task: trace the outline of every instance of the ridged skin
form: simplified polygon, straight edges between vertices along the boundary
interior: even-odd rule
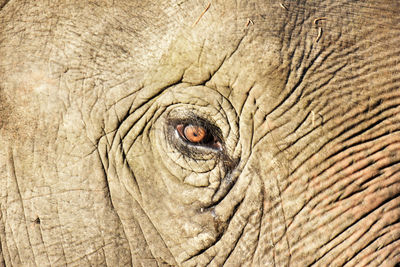
[[[189,1],[27,1],[0,1],[0,266],[338,266],[399,266],[400,256],[400,2],[384,0],[356,1]],[[189,145],[181,140],[172,125],[181,121],[207,121],[216,128],[222,144],[222,151]]]

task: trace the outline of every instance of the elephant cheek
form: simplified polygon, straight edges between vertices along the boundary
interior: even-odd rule
[[[283,266],[289,263],[291,258],[290,243],[288,232],[288,219],[286,214],[289,203],[284,202],[283,193],[284,188],[281,182],[288,176],[288,166],[283,159],[278,159],[273,154],[267,143],[261,143],[254,149],[244,170],[241,177],[250,177],[251,181],[249,188],[246,192],[246,196],[250,194],[252,195],[257,193],[258,199],[250,202],[254,207],[260,210],[259,221],[256,228],[258,234],[255,243],[257,244],[252,261],[253,266],[269,266],[274,265],[279,266]],[[291,204],[297,206],[301,199],[291,198]],[[253,205],[260,202],[260,205]]]

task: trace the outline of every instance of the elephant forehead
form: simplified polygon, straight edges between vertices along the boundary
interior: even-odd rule
[[[264,90],[265,94],[278,93],[277,79],[281,80],[287,70],[287,66],[282,66],[282,38],[276,33],[275,24],[281,19],[271,15],[270,10],[261,9],[256,12],[249,13],[249,8],[257,4],[239,6],[235,9],[227,9],[220,3],[216,2],[202,9],[196,8],[198,17],[192,25],[188,24],[186,17],[185,24],[178,26],[179,31],[171,37],[168,47],[163,53],[157,69],[158,75],[152,72],[147,76],[150,84],[155,77],[157,79],[171,77],[176,73],[181,79],[180,81],[194,85],[205,85],[216,90],[227,98],[233,95],[246,95],[257,80],[264,86],[275,83]],[[243,104],[241,100],[231,99],[237,110]],[[278,9],[277,14],[283,11]],[[274,93],[269,89],[274,88]]]

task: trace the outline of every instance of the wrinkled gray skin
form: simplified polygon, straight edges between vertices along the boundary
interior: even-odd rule
[[[261,0],[247,1],[213,0],[207,11],[208,1],[3,1],[0,13],[0,206],[0,266],[165,266],[309,266],[396,266],[400,259],[400,7],[399,1],[283,1]],[[212,142],[197,144],[187,141],[177,129],[180,124],[206,127]]]

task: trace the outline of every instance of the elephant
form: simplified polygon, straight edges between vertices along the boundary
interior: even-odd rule
[[[119,1],[103,0],[2,1],[0,7],[0,266],[400,266],[400,2],[385,0],[253,0],[243,1],[223,0]]]

